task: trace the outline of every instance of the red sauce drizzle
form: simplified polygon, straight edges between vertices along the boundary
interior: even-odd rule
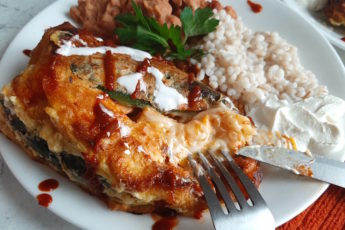
[[[83,154],[84,158],[87,163],[87,165],[89,165],[93,167],[96,167],[97,166],[99,162],[98,161],[97,155],[91,154],[84,154],[84,156]],[[86,178],[88,178],[88,175],[86,175]]]
[[[248,5],[250,6],[252,11],[255,13],[259,13],[261,12],[263,8],[260,4],[252,2],[251,0],[247,0]]]
[[[200,220],[201,219],[203,215],[203,210],[204,212],[205,208],[203,205],[201,209],[200,207],[200,210],[198,210],[194,213],[193,217],[196,219]]]
[[[103,45],[106,46],[112,47],[115,48],[117,47],[115,39],[116,39],[115,37],[117,36],[113,37],[112,37],[103,41]]]
[[[156,221],[152,227],[152,230],[171,230],[178,225],[178,221],[176,217],[165,217]]]
[[[120,40],[118,36],[118,35],[115,34],[113,37],[114,44],[117,45],[115,44],[120,44]]]
[[[103,46],[104,44],[104,42],[96,39],[93,34],[92,34],[88,31],[86,29],[82,29],[78,31],[78,34],[80,38],[81,39],[87,43],[87,47],[92,47]],[[84,44],[80,42],[76,42],[79,44],[74,44],[78,47],[85,47],[85,44]]]
[[[137,72],[140,72],[144,74],[147,72],[148,67],[152,66],[151,65],[150,59],[145,58],[143,62],[137,67]]]
[[[47,207],[51,204],[53,200],[51,196],[51,195],[44,193],[42,194],[40,194],[36,197],[39,205],[46,207]]]
[[[188,81],[190,84],[195,81],[195,74],[193,73],[189,73],[188,76]]]
[[[26,49],[24,49],[23,52],[23,54],[29,57],[31,56],[32,50]]]
[[[140,81],[138,81],[134,92],[131,94],[131,98],[133,99],[137,99],[139,94],[140,94],[141,89],[140,86]]]
[[[192,71],[193,72],[195,76],[199,74],[200,70],[198,66],[196,65],[192,65],[190,71]]]
[[[114,59],[111,52],[109,51],[108,50],[104,56],[104,62],[105,80],[105,86],[107,90],[114,90],[114,83],[116,78],[115,73]]]
[[[76,122],[73,126],[76,135],[80,138],[86,141],[93,147],[95,152],[99,152],[99,149],[102,139],[109,137],[119,128],[119,124],[115,114],[112,117],[111,111],[107,107],[105,102],[109,95],[100,95],[97,98],[95,103],[93,107],[94,120],[93,120],[91,125],[88,125],[82,122]],[[92,162],[97,162],[97,158],[89,160]]]
[[[97,99],[97,102],[94,107],[95,120],[91,128],[91,129],[95,135],[96,134],[93,141],[94,141],[95,146],[94,147],[96,152],[98,152],[98,146],[101,140],[107,137],[108,137],[115,131],[119,128],[118,120],[116,118],[109,115],[105,112],[104,112],[102,108],[101,99]]]
[[[342,38],[340,39],[345,42],[345,37],[344,37]]]
[[[196,106],[201,99],[202,98],[201,91],[201,87],[197,85],[195,86],[194,86],[192,90],[189,94],[188,99],[188,103],[189,107],[193,107],[192,108]]]
[[[49,61],[49,65],[46,66],[44,70],[45,77],[44,75],[43,80],[43,86],[45,90],[49,91],[53,91],[56,89],[58,82],[57,84],[57,79],[55,66],[61,64],[59,61],[58,56],[52,56]]]
[[[192,74],[196,75],[195,76],[199,74],[200,70],[197,65],[192,64],[190,61],[181,61],[175,60],[177,61],[174,61],[175,66],[185,72]]]
[[[56,189],[57,187],[58,189],[59,183],[57,180],[53,179],[48,179],[46,180],[41,182],[38,187],[40,191],[45,192],[49,192]]]

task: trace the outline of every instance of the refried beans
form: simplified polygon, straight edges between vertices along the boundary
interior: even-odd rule
[[[78,0],[78,5],[71,7],[70,12],[71,17],[81,25],[84,29],[89,31],[98,36],[105,37],[112,37],[116,25],[115,18],[119,13],[132,12],[132,5],[131,0]],[[218,9],[222,7],[219,2],[215,0],[211,1],[205,0],[134,0],[142,9],[145,15],[155,18],[161,24],[167,23],[169,25],[173,24],[176,25],[181,25],[181,22],[179,18],[180,12],[187,6],[191,7],[194,11],[198,8],[210,7]],[[236,18],[237,17],[235,11],[229,6],[225,9],[230,15]]]

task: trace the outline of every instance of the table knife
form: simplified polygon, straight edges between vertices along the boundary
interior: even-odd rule
[[[296,174],[306,176],[322,181],[336,185],[345,188],[345,163],[321,157],[314,156],[310,154],[303,152],[296,151],[284,148],[280,148],[265,146],[250,146],[242,148],[238,151],[238,154],[250,158],[275,166],[288,170]]]

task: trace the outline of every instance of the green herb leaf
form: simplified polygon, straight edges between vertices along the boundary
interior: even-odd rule
[[[151,32],[140,26],[138,26],[137,29],[137,37],[140,38],[140,43],[146,44],[150,44],[155,45],[153,44],[158,44],[168,49],[169,45],[166,39],[158,34]]]
[[[116,21],[125,26],[135,26],[137,25],[139,21],[135,15],[128,13],[124,14],[121,14],[116,16]]]
[[[148,18],[147,20],[152,32],[156,33],[163,37],[164,39],[168,39],[169,35],[169,28],[167,24],[165,23],[162,25],[161,25],[153,18]]]
[[[168,36],[168,40],[169,40],[174,44],[172,45],[176,46],[172,48],[173,52],[175,47],[177,49],[175,50],[179,53],[183,53],[185,51],[185,47],[183,41],[182,43],[181,32],[181,28],[178,26],[171,25],[169,29]]]
[[[218,20],[212,19],[213,13],[211,9],[207,8],[196,10],[194,16],[192,9],[187,6],[181,14],[181,20],[183,27],[171,25],[169,28],[167,24],[160,25],[154,18],[145,17],[140,7],[132,0],[132,4],[135,14],[122,14],[117,16],[115,20],[123,26],[115,29],[115,33],[118,35],[120,43],[126,45],[149,52],[154,55],[158,53],[168,58],[175,59],[184,60],[191,57],[197,57],[203,55],[202,50],[194,49],[186,49],[185,43],[189,37],[204,35],[210,32],[214,31],[219,22]],[[184,34],[184,39],[182,38]]]
[[[137,39],[137,35],[136,28],[132,27],[120,27],[115,29],[115,32],[117,35],[121,44],[127,44],[129,45],[134,43]]]
[[[166,56],[172,59],[183,60],[184,60],[190,57],[196,58],[200,57],[205,54],[204,53],[201,49],[187,49],[189,50],[185,50],[182,52],[174,52],[170,53],[167,55]]]
[[[97,88],[108,94],[111,99],[116,101],[121,104],[127,106],[131,106],[140,108],[144,108],[148,106],[150,106],[150,104],[148,101],[136,99],[132,99],[130,95],[119,91],[110,91],[100,86]]]
[[[219,20],[212,18],[213,14],[212,10],[209,8],[198,9],[196,10],[194,16],[192,10],[190,7],[186,7],[182,12],[180,16],[181,21],[185,36],[185,41],[190,37],[208,34],[209,33],[215,30],[219,23]]]
[[[132,5],[133,9],[135,12],[135,14],[141,25],[147,29],[150,30],[150,28],[146,20],[146,17],[144,16],[142,11],[140,7],[136,4],[134,0],[132,0]]]

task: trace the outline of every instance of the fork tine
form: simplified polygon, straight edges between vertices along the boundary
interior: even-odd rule
[[[246,200],[241,190],[233,177],[225,167],[213,153],[210,153],[211,156],[216,163],[219,168],[224,176],[236,198],[241,208],[242,209],[243,209],[250,205],[248,205]],[[226,159],[228,159],[227,157]]]
[[[265,202],[253,183],[243,172],[228,153],[224,152],[222,152],[223,154],[229,162],[232,168],[235,172],[239,178],[241,182],[245,188],[249,196],[252,201],[253,205],[257,205],[261,203],[261,204],[265,204]]]
[[[224,215],[224,213],[216,195],[215,194],[204,173],[204,171],[199,172],[201,171],[197,168],[197,164],[195,160],[189,154],[188,158],[191,165],[195,174],[204,193],[205,198],[207,202],[212,219],[215,220],[219,217],[223,215]]]
[[[209,162],[205,156],[199,152],[198,154],[212,179],[212,180],[215,184],[223,199],[227,209],[229,213],[232,212],[238,212],[238,210],[235,205],[231,198],[231,197],[224,184],[216,173],[214,169]]]

